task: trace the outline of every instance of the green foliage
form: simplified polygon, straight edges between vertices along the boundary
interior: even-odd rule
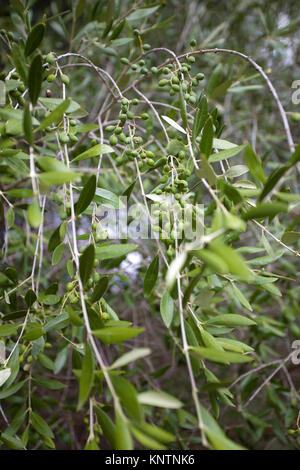
[[[38,3],[19,0],[1,6],[2,80],[6,101],[0,105],[0,237],[1,259],[0,286],[0,413],[0,449],[184,449],[299,449],[299,377],[291,358],[293,341],[300,338],[298,268],[300,233],[298,178],[300,156],[299,129],[297,114],[286,98],[300,67],[289,62],[286,47],[294,58],[300,43],[296,2],[259,2],[249,9],[249,1],[219,2],[153,2],[75,1]],[[135,227],[140,236],[120,233],[114,238],[106,224],[107,213],[114,208],[120,222],[126,209],[126,205],[137,203],[135,213],[129,207],[126,228]],[[176,235],[183,229],[195,230],[202,211],[197,204],[203,204],[204,219],[196,238]],[[178,221],[177,206],[190,212],[190,220]],[[141,226],[155,218],[149,239]],[[156,218],[155,206],[161,203],[161,211]]]

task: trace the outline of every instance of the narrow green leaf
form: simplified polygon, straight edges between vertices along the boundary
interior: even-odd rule
[[[15,335],[17,331],[17,326],[12,324],[4,324],[0,325],[0,337],[7,337]]]
[[[166,116],[162,115],[164,116],[161,116],[169,125],[178,131],[184,134],[186,134],[186,131],[177,123],[172,119],[170,117]]]
[[[95,287],[91,298],[91,303],[95,303],[96,302],[102,298],[108,286],[109,280],[108,276],[103,276],[98,282]]]
[[[148,348],[138,348],[124,354],[111,364],[110,369],[118,368],[128,364],[129,363],[137,360],[150,354],[151,350]]]
[[[114,244],[110,245],[101,245],[96,247],[96,258],[99,259],[103,260],[116,258],[124,256],[131,252],[136,250],[137,246],[136,244]]]
[[[138,399],[139,403],[147,405],[171,409],[177,409],[183,406],[182,402],[173,396],[161,391],[149,390],[138,394]]]
[[[114,149],[108,145],[104,144],[97,144],[75,157],[72,161],[85,160],[89,158],[90,158],[102,155],[102,154],[113,153]]]
[[[115,437],[114,441],[115,443],[115,448],[118,450],[132,450],[133,448],[133,444],[132,439],[128,425],[124,418],[122,417],[118,411],[116,411],[115,435]]]
[[[212,151],[213,145],[213,135],[214,137],[213,121],[211,117],[209,117],[206,122],[203,129],[200,144],[200,151],[208,158]]]
[[[37,432],[42,436],[49,438],[54,438],[54,435],[51,429],[44,419],[36,413],[32,412],[30,416],[31,422],[32,425]]]
[[[97,418],[98,422],[100,425],[106,438],[107,438],[113,448],[114,448],[115,441],[114,443],[115,437],[115,425],[107,414],[103,411],[101,407],[98,406],[94,408]]]
[[[149,296],[151,293],[156,283],[158,277],[159,267],[159,258],[157,254],[152,261],[148,268],[145,276],[144,281],[143,289],[145,296]]]
[[[240,290],[235,284],[232,284],[232,287],[234,292],[236,296],[236,297],[243,306],[250,311],[254,311],[253,310],[250,304],[244,295]]]
[[[79,398],[77,408],[77,412],[81,409],[88,398],[93,384],[94,378],[94,364],[93,353],[90,345],[87,342],[85,350],[85,355],[82,364],[82,368],[80,377],[79,390]]]
[[[256,324],[256,322],[244,316],[236,314],[221,314],[210,319],[205,323],[209,324],[220,325],[231,326],[235,327],[236,326],[251,326]]]
[[[71,102],[70,98],[69,98],[65,100],[60,104],[48,115],[45,118],[35,131],[39,131],[44,129],[54,123],[60,121],[63,115],[69,107]]]
[[[162,318],[166,326],[169,328],[171,324],[173,319],[174,309],[174,303],[173,299],[169,293],[168,290],[165,290],[162,296],[160,306],[160,310]]]
[[[80,262],[79,271],[81,280],[84,286],[86,284],[90,276],[93,269],[93,265],[95,257],[95,250],[94,245],[91,244],[85,249],[80,258]]]
[[[254,219],[258,219],[268,217],[273,217],[280,213],[286,213],[288,208],[287,204],[283,203],[275,202],[264,202],[266,203],[257,204],[257,206],[255,207],[250,208],[243,216],[244,220]]]
[[[81,191],[80,196],[74,207],[75,213],[77,216],[83,212],[85,211],[93,199],[95,194],[97,181],[96,180],[96,175],[92,175],[88,180],[85,185]]]
[[[226,364],[234,363],[238,363],[251,362],[253,359],[253,357],[246,355],[224,351],[217,350],[217,349],[202,347],[191,347],[191,351],[205,359],[214,362]]]
[[[11,49],[11,55],[12,61],[16,69],[22,80],[26,85],[27,83],[27,70],[24,55],[23,50],[20,45],[15,42],[14,42]]]
[[[137,397],[137,393],[135,387],[129,382],[123,378],[119,376],[115,376],[111,375],[111,380],[116,393],[120,399],[122,407],[126,410],[128,416],[138,422],[142,420],[142,410],[138,401]]]
[[[45,30],[46,28],[44,23],[37,23],[31,30],[28,36],[25,46],[25,55],[27,56],[31,54],[40,44],[44,36]]]
[[[108,344],[119,343],[125,341],[134,337],[140,334],[144,331],[144,328],[124,327],[105,327],[107,328],[98,329],[93,331],[93,335],[100,339],[103,343]]]
[[[32,126],[31,112],[30,111],[29,104],[27,103],[24,108],[23,115],[23,124],[24,134],[27,141],[30,146],[33,146],[34,140]]]
[[[209,156],[209,161],[210,163],[225,160],[233,157],[240,153],[244,148],[245,150],[246,145],[240,145],[242,146],[237,146],[232,148],[221,151],[217,153],[214,153]]]
[[[11,370],[10,368],[7,368],[0,370],[0,386],[1,386],[7,381],[11,374]]]
[[[244,154],[245,161],[247,165],[250,172],[256,181],[259,182],[265,183],[266,179],[262,165],[262,164],[259,158],[254,151],[251,145],[247,143],[246,148]]]
[[[42,59],[41,55],[37,55],[33,60],[30,66],[28,77],[29,96],[32,104],[35,105],[38,99],[40,93],[42,81],[43,70],[42,63]]]
[[[35,198],[32,202],[28,207],[27,213],[28,219],[28,221],[33,228],[38,228],[40,225],[42,221],[42,215],[37,198]]]
[[[15,450],[25,450],[25,447],[22,441],[23,440],[18,439],[6,432],[2,432],[1,435],[1,439],[8,448]]]

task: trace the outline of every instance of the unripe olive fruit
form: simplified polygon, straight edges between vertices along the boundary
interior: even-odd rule
[[[77,142],[78,140],[77,136],[75,134],[71,133],[69,135],[71,142]]]
[[[74,286],[72,282],[68,282],[66,286],[67,291],[71,291],[72,290]]]
[[[68,76],[64,74],[61,74],[61,78],[62,82],[63,83],[68,86],[70,82],[70,80]]]
[[[299,122],[300,120],[300,113],[292,113],[291,117],[294,122]]]
[[[203,80],[204,78],[205,77],[203,73],[198,73],[196,76],[199,81]]]
[[[197,44],[195,39],[192,39],[190,42],[190,46],[193,47],[197,46],[195,45]]]
[[[48,75],[47,80],[50,84],[51,83],[56,79],[56,76],[53,74],[49,74],[51,75]]]
[[[69,138],[69,137],[66,132],[61,132],[59,135],[59,139],[61,143],[65,144],[68,143],[70,139]]]
[[[51,53],[50,53],[46,55],[46,61],[50,64],[54,64],[55,62],[55,58],[53,54]]]
[[[116,145],[118,142],[118,137],[117,139],[116,135],[111,135],[109,141],[111,145]]]

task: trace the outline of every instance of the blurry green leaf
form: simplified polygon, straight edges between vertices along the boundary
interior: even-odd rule
[[[33,146],[34,139],[33,135],[32,126],[31,114],[28,102],[24,108],[23,126],[25,137],[27,141],[30,146]]]
[[[118,450],[132,450],[133,448],[133,444],[132,439],[128,425],[124,418],[120,414],[117,410],[116,413],[115,434],[115,438],[114,440],[115,444],[115,448]]]
[[[51,262],[52,266],[56,266],[60,261],[64,251],[65,245],[62,243],[59,245],[54,249]]]
[[[93,353],[90,345],[87,342],[85,350],[85,355],[82,364],[82,369],[80,377],[79,390],[79,398],[77,408],[77,412],[81,409],[88,398],[93,384],[94,378],[94,364]]]
[[[245,161],[247,165],[250,172],[256,181],[260,182],[265,183],[266,179],[262,165],[262,164],[259,158],[254,151],[252,147],[248,144],[247,143],[244,154]]]
[[[42,64],[42,59],[41,55],[36,55],[31,64],[29,69],[28,80],[29,96],[32,104],[35,105],[38,99],[40,93],[42,82],[43,69]]]
[[[160,306],[160,310],[162,318],[166,326],[169,328],[172,322],[174,310],[174,303],[173,298],[172,298],[167,290],[165,290],[162,296]]]
[[[103,260],[121,257],[126,255],[131,252],[136,250],[137,246],[138,245],[132,244],[112,244],[110,245],[101,245],[96,247],[96,258],[99,259]]]
[[[17,326],[12,324],[4,324],[0,325],[0,337],[12,336],[16,334],[17,330]]]
[[[137,9],[128,15],[126,19],[130,22],[131,21],[137,21],[145,18],[154,14],[160,6],[156,6],[148,8],[143,8]]]
[[[39,204],[37,198],[34,198],[32,202],[28,207],[27,213],[28,221],[33,228],[38,228],[42,222],[42,215]]]
[[[15,437],[6,432],[2,432],[0,436],[2,438],[1,439],[8,448],[15,450],[24,450],[25,447],[22,441],[23,440],[18,439]]]
[[[7,369],[0,370],[0,386],[2,386],[8,379],[11,374],[11,369],[9,368],[5,368]]]
[[[25,46],[25,55],[27,56],[31,54],[40,44],[44,36],[45,30],[45,24],[43,23],[37,23],[31,30],[28,36]]]
[[[94,289],[91,299],[91,303],[94,303],[98,301],[104,294],[108,286],[109,280],[108,276],[103,276],[97,283]]]
[[[221,314],[210,319],[205,323],[210,324],[220,325],[233,326],[251,326],[256,324],[256,322],[251,319],[248,318],[241,315],[235,314]]]
[[[22,80],[26,85],[27,83],[27,70],[23,51],[20,45],[16,43],[15,42],[12,46],[11,51],[11,55],[12,61],[16,69]]]
[[[148,450],[149,449],[160,450],[164,450],[167,448],[166,447],[153,438],[140,431],[140,430],[133,426],[132,425],[131,430],[133,435],[137,441],[141,444]]]
[[[203,129],[200,144],[200,151],[208,158],[211,153],[213,145],[213,138],[214,134],[213,125],[213,121],[211,117],[209,117],[206,122]]]
[[[85,211],[93,199],[96,189],[96,175],[91,175],[90,177],[81,191],[80,196],[74,207],[75,213],[77,216],[83,212]]]
[[[182,402],[173,396],[161,391],[150,390],[138,394],[138,400],[140,404],[148,405],[165,408],[173,409],[177,409],[183,406]]]
[[[63,115],[69,107],[71,102],[69,98],[63,101],[52,111],[45,118],[35,131],[39,131],[44,129],[52,124],[56,122],[58,122],[62,119]]]
[[[243,216],[244,220],[254,219],[258,219],[268,217],[273,217],[278,214],[283,212],[287,212],[288,207],[286,204],[277,202],[264,202],[266,203],[257,204],[257,206],[249,209],[248,210]]]
[[[186,131],[177,123],[174,120],[167,116],[162,115],[161,117],[172,127],[178,131],[184,134],[186,134]]]
[[[149,296],[151,293],[156,283],[158,277],[159,267],[159,259],[158,255],[156,255],[149,266],[147,270],[145,275],[143,288],[144,294],[145,296]]]
[[[128,364],[129,363],[137,360],[150,354],[151,352],[152,351],[148,348],[138,348],[124,354],[113,362],[110,367],[110,369],[118,368]]]
[[[214,153],[209,156],[209,161],[210,163],[225,160],[233,157],[240,153],[244,148],[245,150],[246,145],[242,145],[240,146],[235,146],[235,147],[224,150],[217,153]]]
[[[86,284],[91,274],[93,269],[93,265],[95,257],[95,249],[93,243],[86,248],[80,257],[80,263],[79,267],[80,277],[83,284],[84,285]]]
[[[54,438],[54,435],[51,429],[43,418],[33,411],[30,416],[31,422],[32,425],[37,432],[42,436],[50,438]]]
[[[107,414],[98,406],[94,408],[97,418],[98,422],[100,425],[106,438],[107,438],[112,447],[114,448],[115,433],[115,425]]]
[[[250,304],[238,287],[234,284],[232,284],[232,287],[237,299],[238,299],[241,304],[247,309],[251,311],[253,310]]]
[[[108,145],[104,144],[97,144],[75,157],[72,161],[72,162],[80,160],[81,161],[90,158],[94,157],[99,156],[106,153],[110,153],[114,152],[114,149]]]
[[[141,421],[142,417],[142,411],[139,403],[137,397],[137,393],[135,387],[131,383],[127,381],[123,378],[119,376],[115,377],[116,376],[111,376],[111,380],[116,393],[120,399],[122,407],[123,407],[131,418],[137,421]]]
[[[225,364],[251,362],[254,358],[248,355],[243,355],[238,353],[234,353],[225,351],[221,351],[217,349],[202,347],[191,347],[191,351],[192,351],[203,358],[213,362],[221,363]]]
[[[93,331],[93,335],[100,339],[103,343],[107,344],[118,343],[125,341],[134,337],[138,335],[144,331],[144,328],[138,328],[130,327],[132,328],[122,327],[108,327],[100,329]]]

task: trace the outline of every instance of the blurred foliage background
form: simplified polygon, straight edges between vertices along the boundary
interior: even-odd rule
[[[133,62],[150,43],[151,48],[167,48],[179,55],[193,50],[221,48],[239,51],[254,59],[266,73],[274,85],[286,112],[294,141],[299,142],[300,104],[292,102],[293,82],[300,78],[299,48],[300,44],[300,20],[298,3],[274,0],[260,1],[197,1],[163,0],[154,2],[121,0],[13,1],[0,3],[0,66],[3,80],[12,68],[10,59],[11,45],[27,38],[29,25],[45,22],[46,31],[41,48],[44,60],[51,51],[58,56],[72,52],[81,54],[110,74],[122,90],[148,73],[150,68],[161,64],[170,56],[162,49],[147,57],[146,72],[127,69],[126,58]],[[228,374],[227,366],[214,366],[213,370],[222,383],[216,386],[211,376],[206,385],[203,370],[196,373],[201,400],[229,437],[241,446],[254,449],[298,449],[300,368],[290,362],[279,362],[290,354],[292,341],[300,337],[297,276],[300,270],[295,253],[281,251],[272,238],[255,226],[236,241],[244,255],[266,256],[253,264],[254,269],[276,273],[276,288],[267,290],[244,286],[242,294],[208,276],[196,286],[195,299],[209,316],[208,300],[216,294],[214,307],[224,301],[222,313],[249,312],[249,301],[254,311],[265,317],[261,324],[239,334],[238,339],[247,342],[256,352],[253,368],[260,368],[257,374],[246,374],[252,365],[233,365]],[[66,354],[67,345],[76,340],[85,342],[83,332],[74,335],[63,325],[56,336],[48,338],[47,348],[38,357],[34,373],[29,365],[35,358],[25,340],[22,351],[23,359],[15,377],[29,372],[37,381],[30,392],[34,414],[27,426],[24,420],[24,401],[29,398],[22,388],[1,401],[0,429],[3,447],[18,448],[27,445],[31,448],[55,448],[61,449],[111,448],[111,440],[107,437],[109,426],[101,414],[102,409],[113,419],[110,391],[105,391],[103,400],[95,406],[95,430],[91,429],[91,409],[87,407],[76,411],[78,373],[72,376],[72,371],[82,368],[81,356],[78,352]],[[162,441],[170,449],[201,449],[205,447],[197,426],[184,357],[176,353],[177,322],[173,332],[164,327],[159,312],[161,290],[158,284],[159,295],[146,299],[142,292],[146,269],[153,257],[147,247],[142,249],[141,259],[132,257],[120,266],[120,260],[105,262],[100,271],[113,276],[114,269],[119,269],[106,294],[106,300],[122,319],[131,321],[136,325],[146,327],[143,339],[130,340],[131,348],[148,347],[154,353],[142,363],[127,369],[124,376],[140,391],[148,387],[164,390],[181,399],[187,408],[178,410],[145,407],[145,414],[150,423],[158,425],[169,433]],[[205,74],[201,86],[208,95],[210,110],[216,109],[224,125],[221,137],[239,145],[249,142],[260,157],[266,176],[290,159],[291,154],[276,103],[261,76],[249,63],[234,55],[212,53],[197,56],[194,73]],[[69,94],[86,111],[76,117],[84,124],[95,123],[104,103],[109,103],[110,94],[91,68],[75,66],[77,59],[66,55],[61,69],[70,77]],[[24,279],[30,274],[33,247],[23,234],[29,230],[21,207],[15,217],[11,247],[8,240],[8,256],[3,256],[3,273],[8,265],[14,267]],[[58,282],[61,299],[65,299],[65,287],[70,280],[70,272],[65,269],[65,263],[53,268],[50,255],[46,253],[41,278],[42,289],[49,294],[49,286]],[[150,100],[178,106],[178,98],[157,87],[158,76],[154,75],[147,80],[140,80],[139,89]],[[280,240],[287,226],[297,231],[300,215],[297,199],[283,220],[271,219],[264,225]],[[64,208],[52,196],[47,209],[46,244],[64,214]],[[120,183],[109,164],[104,164],[100,187],[120,195]],[[52,83],[43,81],[41,97],[61,98],[64,86],[59,79]],[[136,440],[136,448],[149,448],[153,443],[149,438],[156,431],[137,427],[133,433]],[[83,134],[71,149],[72,158],[88,149],[94,135]],[[1,189],[14,186],[15,175],[4,164],[0,166]],[[211,438],[215,423],[206,417],[209,430],[207,436],[215,448],[234,447],[221,436],[222,444]],[[109,364],[126,350],[122,347],[105,352]],[[42,380],[59,380],[68,387],[58,393],[53,383],[43,384]],[[134,170],[119,170],[129,185],[135,180]],[[298,185],[296,175],[291,175],[287,189],[297,193]],[[146,121],[145,127],[150,136],[154,129],[160,141],[162,133],[154,127],[153,122]],[[266,379],[268,383],[255,400],[251,396]],[[106,123],[119,111],[119,107],[113,107],[105,116]],[[144,8],[153,8],[153,14],[133,16]],[[55,436],[39,421],[40,414],[54,431]],[[83,218],[78,235],[86,234],[87,226]],[[2,316],[12,312],[8,301],[1,311]],[[24,148],[24,136],[17,136],[17,146]],[[149,190],[154,178],[145,179],[145,189]],[[279,364],[281,368],[274,378],[268,377]],[[207,197],[199,190],[198,199],[207,203]],[[5,235],[4,214],[1,224],[3,244]],[[7,287],[1,278],[2,298]],[[223,394],[222,405],[216,390]],[[298,254],[298,238],[293,248]],[[243,405],[251,397],[250,408]],[[8,346],[10,352],[13,347],[13,340]]]

